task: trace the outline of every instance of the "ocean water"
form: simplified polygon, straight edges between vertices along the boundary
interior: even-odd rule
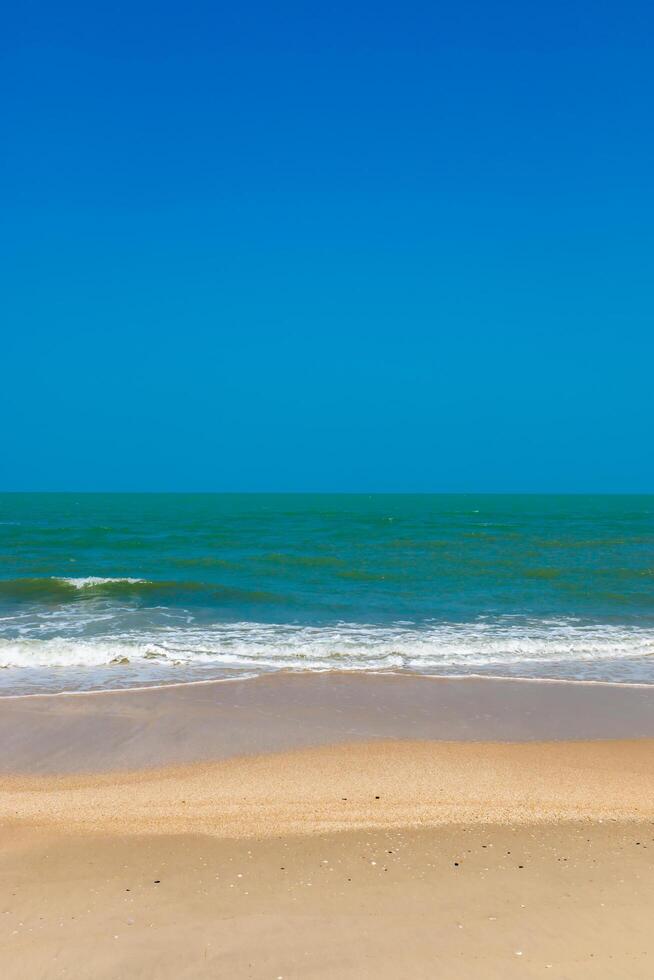
[[[654,683],[654,496],[633,496],[0,494],[0,694],[82,690],[249,676],[280,670],[341,670],[411,672],[438,675],[486,675]]]

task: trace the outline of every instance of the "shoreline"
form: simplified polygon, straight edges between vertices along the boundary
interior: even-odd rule
[[[254,682],[270,677],[296,677],[332,675],[344,677],[371,677],[416,678],[427,681],[464,681],[515,683],[534,685],[547,684],[568,686],[599,687],[654,690],[654,682],[601,680],[573,678],[545,677],[533,677],[476,673],[427,674],[416,671],[402,671],[365,669],[357,670],[300,670],[281,668],[256,674],[245,673],[236,677],[214,677],[203,679],[137,684],[133,686],[62,690],[62,691],[0,694],[0,705],[7,700],[19,700],[31,698],[59,698],[116,694],[123,694],[207,685]]]

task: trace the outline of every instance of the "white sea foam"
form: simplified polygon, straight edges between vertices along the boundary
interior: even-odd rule
[[[359,670],[402,669],[426,673],[514,672],[532,676],[596,676],[599,670],[612,679],[620,679],[620,672],[633,679],[636,668],[654,681],[654,629],[609,625],[587,625],[563,621],[537,621],[514,623],[510,621],[451,624],[377,626],[354,624],[314,627],[243,622],[216,626],[168,625],[92,635],[38,636],[33,633],[0,639],[0,668],[94,668],[126,663],[143,670],[164,665],[197,669],[225,667],[250,671],[284,669],[321,670]]]
[[[144,583],[146,580],[140,578],[122,577],[99,577],[95,576],[81,577],[59,577],[53,576],[53,581],[59,581],[78,589],[90,588],[115,583],[122,583],[133,584]]]

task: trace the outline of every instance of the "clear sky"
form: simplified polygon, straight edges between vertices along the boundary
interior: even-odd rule
[[[2,133],[0,259],[2,331],[0,490],[654,491],[654,245],[653,8],[649,2],[384,2],[120,2],[25,2],[6,6],[1,37]]]

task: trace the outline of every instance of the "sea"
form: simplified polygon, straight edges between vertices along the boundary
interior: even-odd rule
[[[0,695],[96,690],[258,676],[277,671],[344,671],[528,678],[654,684],[654,496],[569,495],[205,494],[23,494],[0,494]]]

